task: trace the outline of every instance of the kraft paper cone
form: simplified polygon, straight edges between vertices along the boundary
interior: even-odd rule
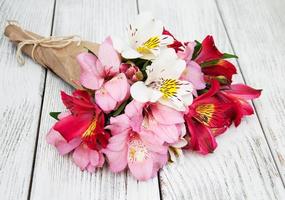
[[[35,47],[34,52],[33,51],[34,44],[25,44],[21,49],[22,52],[32,58],[32,51],[33,53],[33,57],[36,62],[52,71],[60,77],[66,82],[72,86],[77,89],[82,89],[80,85],[75,83],[79,80],[80,74],[80,67],[76,60],[76,57],[79,53],[84,52],[88,49],[97,54],[99,45],[98,44],[86,41],[81,41],[79,44],[78,41],[71,41],[67,46],[60,48],[44,47],[39,44]],[[33,37],[39,39],[45,38],[32,32],[23,30],[19,25],[14,24],[10,24],[6,26],[4,34],[8,37],[10,41],[16,44],[29,40],[33,40]]]

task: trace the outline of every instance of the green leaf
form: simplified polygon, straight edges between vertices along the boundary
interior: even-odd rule
[[[54,119],[59,120],[58,117],[58,115],[62,112],[50,112],[49,115],[54,118]]]
[[[110,115],[114,117],[115,117],[121,114],[122,112],[125,108],[129,101],[127,100],[121,104],[116,111],[115,111]]]
[[[233,54],[224,53],[222,57],[222,59],[236,58],[237,58],[239,57]]]
[[[94,52],[87,48],[88,47],[82,47],[87,50],[87,52],[92,54],[96,56],[97,57]]]
[[[202,48],[202,45],[199,41],[195,40],[196,44],[194,48],[193,57],[192,55],[192,60],[196,59],[200,52]]]
[[[200,64],[201,67],[204,68],[202,67],[207,67],[212,66],[217,64],[219,60],[214,60],[206,62]]]

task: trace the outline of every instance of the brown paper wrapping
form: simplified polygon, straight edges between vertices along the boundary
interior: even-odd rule
[[[34,53],[34,58],[36,62],[52,71],[60,77],[66,82],[72,86],[77,89],[83,89],[79,85],[74,82],[79,80],[80,73],[80,69],[79,65],[76,60],[77,55],[82,52],[86,52],[88,49],[97,54],[98,48],[98,44],[86,41],[81,41],[79,45],[77,41],[72,41],[69,45],[62,48],[43,47],[39,45],[35,48]],[[39,39],[43,39],[43,36],[38,35],[29,31],[25,31],[18,26],[13,24],[10,24],[6,26],[4,34],[9,38],[9,40],[16,44],[26,40],[30,40],[32,39],[29,34]],[[22,47],[22,52],[30,57],[32,57],[33,44],[28,44]]]

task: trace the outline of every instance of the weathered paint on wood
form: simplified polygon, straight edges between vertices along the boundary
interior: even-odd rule
[[[284,198],[284,189],[278,172],[264,136],[258,120],[256,116],[251,116],[244,120],[240,127],[236,129],[232,127],[228,132],[217,138],[219,145],[214,154],[205,156],[189,153],[182,159],[180,163],[168,165],[161,171],[160,176],[162,195],[163,199],[280,199]],[[207,0],[194,1],[196,0],[166,1],[163,2],[152,0],[143,0],[139,2],[141,12],[149,10],[153,12],[156,17],[164,21],[166,27],[176,35],[180,39],[184,40],[203,39],[207,34],[211,34],[217,42],[217,46],[223,51],[233,53],[219,14],[215,1]],[[241,76],[237,74],[235,82],[243,82]],[[244,52],[242,57],[251,58]],[[229,23],[235,24],[234,17]],[[244,67],[250,68],[252,66],[244,65]],[[254,72],[248,72],[248,77]],[[229,5],[231,1],[227,1]],[[258,86],[257,82],[254,86]]]
[[[6,20],[11,19],[18,20],[22,25],[28,29],[49,36],[52,23],[53,0],[24,0],[18,1],[0,0],[0,28],[1,32],[0,39],[0,128],[0,200],[22,200],[27,199],[29,190],[37,132],[41,107],[42,97],[45,75],[45,70],[40,67],[28,58],[26,61],[26,65],[22,67],[18,64],[15,57],[16,49],[2,33],[6,24]]]

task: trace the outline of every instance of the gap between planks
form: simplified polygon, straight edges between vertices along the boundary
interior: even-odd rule
[[[45,72],[44,75],[44,79],[42,95],[41,103],[40,107],[40,111],[36,135],[35,147],[34,150],[33,161],[31,171],[30,181],[28,193],[27,199],[30,200],[31,196],[31,193],[33,184],[34,170],[36,159],[37,151],[39,136],[41,122],[43,106],[45,94],[46,83],[47,79],[47,73],[48,69],[46,68],[44,68]],[[53,32],[54,22],[55,14],[56,4],[56,0],[54,0],[53,8],[53,12],[52,16],[51,25],[50,34],[48,35],[52,36]]]

